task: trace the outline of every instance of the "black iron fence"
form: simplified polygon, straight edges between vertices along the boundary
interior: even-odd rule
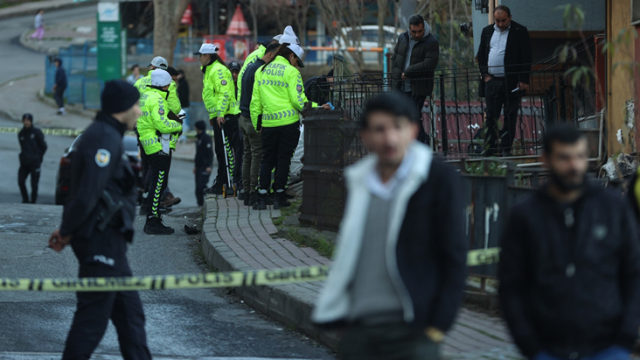
[[[508,156],[538,155],[540,151],[540,141],[547,125],[566,121],[584,128],[597,128],[596,81],[590,73],[574,83],[567,71],[577,64],[588,62],[595,50],[595,37],[572,45],[577,60],[572,63],[561,63],[556,53],[542,62],[530,65],[529,87],[525,92],[517,86],[503,85],[497,91],[494,83],[487,83],[482,77],[478,68],[445,69],[436,71],[433,79],[418,79],[417,81],[434,80],[434,88],[432,96],[427,97],[421,110],[422,124],[429,138],[429,142],[435,151],[448,158],[501,155],[500,149],[510,150]],[[305,89],[309,98],[320,103],[330,102],[339,110],[343,111],[345,121],[356,121],[360,118],[367,100],[381,93],[392,91],[399,84],[387,74],[371,73],[321,79]],[[351,163],[367,152],[356,138],[349,152],[347,163]],[[486,126],[487,114],[503,100],[508,104],[497,115],[496,126]],[[514,106],[516,112],[506,114],[509,102]],[[518,77],[519,73],[509,72],[508,77]],[[513,149],[508,146],[512,139]]]

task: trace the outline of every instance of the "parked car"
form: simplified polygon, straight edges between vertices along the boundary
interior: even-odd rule
[[[73,157],[77,149],[78,141],[82,135],[80,135],[74,139],[71,145],[62,156],[60,162],[58,172],[56,185],[55,200],[56,205],[64,205],[70,192],[71,174],[71,165],[73,161]],[[135,175],[138,192],[138,198],[140,200],[142,188],[142,177],[141,179],[142,167],[137,138],[135,136],[125,135],[123,139],[125,154],[128,158],[132,169]]]
[[[349,27],[345,27],[341,29],[343,36],[334,38],[333,43],[335,47],[342,48],[351,47],[356,45],[358,39],[361,39],[360,45],[363,49],[379,47],[378,40],[378,25],[364,25],[355,28]],[[391,52],[395,45],[399,36],[406,30],[390,26],[384,26],[383,28],[385,36],[385,45]],[[363,51],[363,59],[365,64],[379,64],[378,53],[379,52]],[[352,60],[350,52],[340,52]],[[348,41],[344,42],[346,38]]]

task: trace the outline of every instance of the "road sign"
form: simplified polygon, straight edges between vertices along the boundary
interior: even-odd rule
[[[125,33],[121,27],[120,16],[120,6],[119,2],[98,2],[97,23],[98,77],[104,81],[122,78],[126,73],[126,40]]]

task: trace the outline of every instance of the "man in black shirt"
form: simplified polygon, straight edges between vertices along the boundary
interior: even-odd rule
[[[18,138],[20,143],[21,151],[19,156],[20,166],[18,173],[18,181],[23,203],[36,203],[38,191],[38,186],[41,170],[41,164],[45,153],[47,149],[47,145],[44,139],[44,136],[41,130],[33,126],[33,116],[27,113],[22,116],[23,128],[19,133]],[[27,176],[31,176],[31,187],[32,193],[30,202],[25,183]]]
[[[213,157],[213,153],[212,138],[205,132],[206,124],[203,120],[199,120],[195,124],[197,134],[196,136],[197,140],[196,147],[195,165],[193,170],[195,177],[196,186],[195,190],[198,206],[203,206],[204,202],[204,190],[209,180],[212,171]]]
[[[124,150],[122,139],[125,131],[133,129],[141,113],[138,101],[140,96],[136,88],[123,80],[106,82],[102,96],[102,109],[80,138],[72,166],[71,181],[71,196],[64,207],[61,226],[50,235],[49,246],[59,252],[70,244],[79,263],[79,277],[132,277],[126,254],[128,243],[133,241],[136,193],[135,178]],[[146,341],[144,312],[138,293],[134,291],[116,292],[78,292],[76,310],[63,355],[62,360],[89,359],[102,338],[111,319],[117,330],[121,353],[124,359],[139,360],[150,360],[151,356]]]
[[[588,169],[588,148],[586,138],[574,127],[567,125],[546,130],[543,159],[550,173],[550,181],[526,200],[512,209],[502,241],[498,274],[500,282],[500,302],[504,316],[516,344],[527,358],[539,360],[572,359],[629,359],[631,351],[637,339],[640,325],[640,242],[637,222],[629,204],[618,193],[586,180],[585,175]]]
[[[257,195],[258,177],[262,160],[262,142],[260,133],[254,127],[251,120],[250,109],[256,71],[275,56],[280,45],[277,43],[269,44],[263,57],[247,68],[242,78],[241,96],[239,125],[243,136],[244,152],[242,171],[243,190],[250,191],[249,197],[245,195],[244,204],[250,206],[257,202],[258,197]]]

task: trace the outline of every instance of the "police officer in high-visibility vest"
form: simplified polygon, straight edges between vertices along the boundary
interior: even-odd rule
[[[147,86],[151,84],[151,75],[155,69],[161,69],[167,71],[169,66],[167,60],[159,56],[155,56],[152,60],[149,66],[150,70],[146,76],[141,78],[136,82],[134,86],[142,93],[145,91]],[[172,112],[177,115],[179,115],[181,110],[181,104],[177,95],[177,86],[173,80],[169,86],[168,91],[168,96],[166,100],[168,106],[168,110]]]
[[[250,108],[251,121],[256,129],[261,131],[263,150],[263,158],[260,169],[257,209],[266,209],[266,197],[270,186],[272,169],[276,168],[273,190],[275,190],[274,203],[274,208],[286,207],[290,205],[286,198],[285,190],[292,157],[299,140],[300,130],[299,114],[304,108],[308,101],[305,95],[301,75],[296,66],[305,67],[301,59],[304,54],[299,41],[291,26],[287,26],[280,40],[281,45],[274,59],[257,70],[255,74],[255,80]],[[326,104],[322,108],[329,109],[330,105]]]
[[[214,130],[214,148],[218,164],[218,171],[213,185],[204,192],[211,194],[223,194],[223,184],[228,184],[227,178],[227,169],[232,183],[236,183],[240,178],[234,179],[234,175],[236,171],[234,149],[238,149],[239,138],[238,115],[240,111],[236,100],[234,82],[230,71],[218,54],[219,49],[212,44],[203,44],[198,52],[193,53],[199,56],[202,71],[204,75],[202,96],[205,107],[209,115],[210,123]],[[222,129],[226,137],[226,150],[223,142]],[[229,164],[228,169],[226,165],[227,160]],[[225,161],[225,150],[227,155]]]
[[[168,90],[168,95],[166,99],[168,107],[167,117],[177,120],[186,118],[186,113],[181,108],[181,104],[177,96],[177,87],[173,79]],[[169,71],[168,61],[162,57],[156,55],[152,60],[149,66],[150,70],[146,76],[138,79],[134,85],[141,94],[145,92],[147,88],[151,83],[151,76],[154,70],[159,69]],[[152,171],[148,168],[150,167],[148,156],[143,152],[141,152],[142,169],[143,187],[146,194],[150,185]],[[159,208],[169,207],[179,203],[182,199],[174,197],[167,189],[162,195],[162,200]],[[147,206],[140,206],[140,215],[147,215]],[[175,144],[178,139],[172,139],[171,148],[175,151]],[[140,139],[138,134],[138,140]]]
[[[138,121],[137,127],[140,139],[144,152],[148,156],[150,165],[150,183],[148,194],[143,205],[147,207],[147,218],[144,230],[147,234],[165,235],[174,233],[174,229],[166,226],[162,223],[159,211],[160,198],[167,185],[168,178],[171,162],[171,144],[172,136],[181,132],[182,126],[180,122],[171,120],[167,117],[167,104],[166,100],[171,80],[169,73],[164,70],[158,69],[151,74],[151,83],[141,95],[140,104],[142,111],[142,115]]]
[[[283,34],[280,34],[273,37],[271,41],[258,44],[256,49],[248,55],[243,64],[239,73],[237,81],[237,102],[241,103],[242,79],[247,69],[259,59],[265,56],[266,48],[270,45],[274,43],[278,43]]]
[[[135,177],[124,151],[122,139],[125,131],[133,129],[141,113],[138,101],[140,95],[136,88],[122,80],[106,82],[101,98],[102,109],[77,142],[71,169],[71,194],[64,206],[61,225],[49,238],[49,246],[59,252],[70,244],[78,261],[80,278],[95,277],[115,278],[133,276],[126,255],[128,243],[132,242],[134,231],[136,188]],[[97,292],[78,292],[76,310],[63,354],[62,360],[89,359],[103,337],[110,319],[116,328],[122,357],[129,360],[150,360],[151,356],[147,344],[145,330],[145,318],[140,298],[135,291]]]

